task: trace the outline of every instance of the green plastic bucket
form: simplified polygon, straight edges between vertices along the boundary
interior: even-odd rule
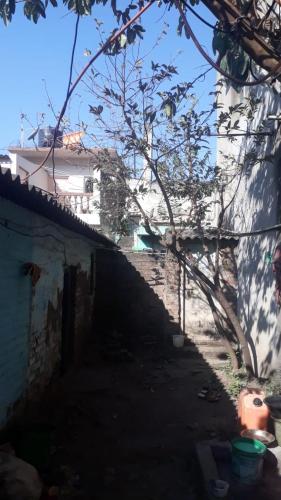
[[[233,473],[239,480],[242,484],[254,484],[259,481],[262,475],[264,454],[265,454],[267,448],[263,443],[255,439],[243,438],[237,438],[232,441],[232,469]]]

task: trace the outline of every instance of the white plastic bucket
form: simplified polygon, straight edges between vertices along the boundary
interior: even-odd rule
[[[180,348],[184,346],[184,337],[185,339],[184,335],[173,335],[173,345],[178,348]]]

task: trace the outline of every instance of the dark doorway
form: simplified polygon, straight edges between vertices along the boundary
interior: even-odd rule
[[[61,373],[64,374],[69,369],[73,362],[74,358],[74,341],[75,319],[75,308],[76,286],[76,278],[77,268],[74,266],[70,266],[65,269],[64,276],[63,298],[62,303],[62,332],[61,355]]]

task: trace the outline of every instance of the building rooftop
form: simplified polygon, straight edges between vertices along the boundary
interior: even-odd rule
[[[71,162],[72,165],[78,164],[81,165],[88,165],[92,163],[96,163],[98,159],[102,159],[105,155],[109,155],[113,159],[118,157],[115,149],[111,148],[93,148],[86,150],[76,150],[69,148],[63,147],[54,149],[54,158],[56,165],[60,165]],[[37,165],[40,165],[49,151],[49,147],[43,148],[31,148],[9,147],[9,153],[17,154],[27,160]],[[48,164],[52,162],[52,158],[49,157]]]

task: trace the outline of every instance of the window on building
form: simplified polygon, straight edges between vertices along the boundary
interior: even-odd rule
[[[93,193],[93,186],[94,182],[93,177],[84,177],[84,192],[87,193]]]

